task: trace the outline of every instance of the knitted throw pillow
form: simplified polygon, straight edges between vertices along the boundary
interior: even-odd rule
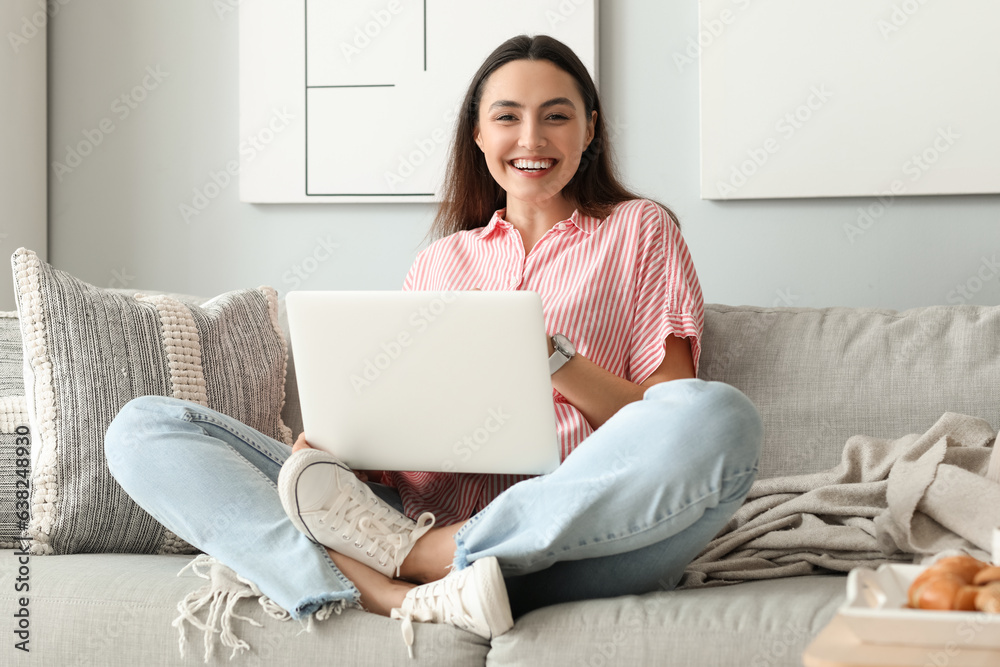
[[[156,521],[124,492],[108,471],[103,449],[104,436],[111,421],[130,399],[144,395],[166,395],[191,400],[231,416],[276,439],[289,443],[292,436],[280,418],[284,397],[287,346],[284,335],[277,322],[277,293],[270,287],[226,293],[199,306],[168,295],[147,296],[97,288],[47,265],[33,252],[22,248],[13,253],[12,262],[25,359],[24,375],[27,410],[31,426],[32,491],[30,524],[31,552],[38,554],[94,552],[189,553],[196,551]]]

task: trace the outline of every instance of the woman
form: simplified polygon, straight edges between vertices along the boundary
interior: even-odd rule
[[[658,204],[637,198],[616,180],[596,86],[571,49],[550,37],[509,39],[488,57],[471,82],[458,123],[442,205],[433,228],[442,237],[419,255],[405,281],[404,290],[531,289],[542,295],[551,355],[552,380],[563,463],[553,474],[537,477],[392,472],[375,474],[383,484],[374,484],[300,438],[292,449],[209,409],[172,399],[147,397],[129,403],[112,425],[105,443],[110,467],[124,488],[157,519],[189,542],[226,563],[297,618],[309,615],[325,604],[358,604],[370,611],[403,619],[404,638],[412,646],[412,621],[448,622],[490,639],[510,629],[514,617],[545,604],[673,589],[687,564],[718,533],[741,504],[755,476],[761,438],[760,417],[745,396],[727,385],[695,380],[703,315],[702,296],[688,252],[671,214]],[[216,530],[206,509],[235,504],[247,506],[226,531]],[[197,500],[178,503],[179,491],[200,480]],[[155,490],[143,484],[154,474],[161,480]]]

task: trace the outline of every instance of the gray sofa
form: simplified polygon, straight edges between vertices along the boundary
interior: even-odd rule
[[[760,476],[769,477],[814,472],[835,466],[846,438],[858,432],[886,438],[925,430],[947,411],[977,415],[997,426],[1000,416],[1000,307],[947,306],[908,310],[755,308],[708,306],[700,376],[736,385],[756,403],[765,421],[765,440]],[[253,649],[230,660],[229,651],[218,646],[209,664],[263,665],[570,665],[797,666],[804,647],[834,615],[844,596],[845,576],[835,574],[808,576],[560,605],[532,612],[518,621],[512,631],[490,643],[448,626],[418,625],[414,660],[408,659],[397,621],[352,610],[316,624],[309,633],[296,623],[272,620],[253,602],[242,600],[235,611],[261,621],[261,628],[238,620],[235,630]],[[107,554],[30,557],[28,594],[14,591],[20,565],[12,551],[0,552],[0,609],[6,621],[0,663],[20,665],[149,665],[202,664],[202,633],[189,630],[186,659],[179,656],[177,631],[172,625],[178,601],[204,583],[193,575],[175,576],[192,557]],[[31,654],[15,650],[11,617],[21,596],[29,597]],[[294,430],[298,421],[295,392],[289,391],[285,417]]]

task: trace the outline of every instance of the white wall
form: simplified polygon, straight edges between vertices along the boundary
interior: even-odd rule
[[[66,162],[67,145],[85,141],[85,131],[101,143],[71,172],[56,176],[50,167],[50,257],[54,264],[93,283],[210,294],[237,287],[271,284],[278,288],[398,289],[434,214],[431,205],[241,205],[235,183],[225,187],[200,215],[186,223],[178,209],[238,155],[237,14],[218,10],[239,0],[144,0],[70,0],[50,24],[50,161]],[[954,302],[1000,304],[1000,270],[990,262],[1000,258],[1000,196],[904,198],[894,201],[883,213],[858,226],[858,210],[878,203],[872,199],[775,200],[712,202],[699,200],[697,36],[699,31],[697,3],[655,0],[603,0],[600,25],[601,87],[624,176],[637,189],[672,206],[681,217],[708,301],[734,304],[818,306],[841,305],[899,308]],[[120,97],[145,82],[144,100],[129,109]],[[745,11],[754,11],[752,2],[739,0]],[[845,225],[863,232],[850,238]],[[312,271],[301,280],[294,269]]]
[[[47,200],[46,175],[46,26],[50,17],[31,0],[6,0],[0,7],[0,32],[5,38],[0,51],[0,170],[0,253],[5,258],[22,245],[36,247],[43,258],[46,252]],[[15,304],[12,277],[6,263],[0,269],[0,310],[14,310]]]

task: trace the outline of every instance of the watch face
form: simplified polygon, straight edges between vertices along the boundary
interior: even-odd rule
[[[565,356],[569,358],[573,357],[575,354],[575,348],[568,338],[561,334],[555,334],[552,338],[554,347],[560,351]]]

